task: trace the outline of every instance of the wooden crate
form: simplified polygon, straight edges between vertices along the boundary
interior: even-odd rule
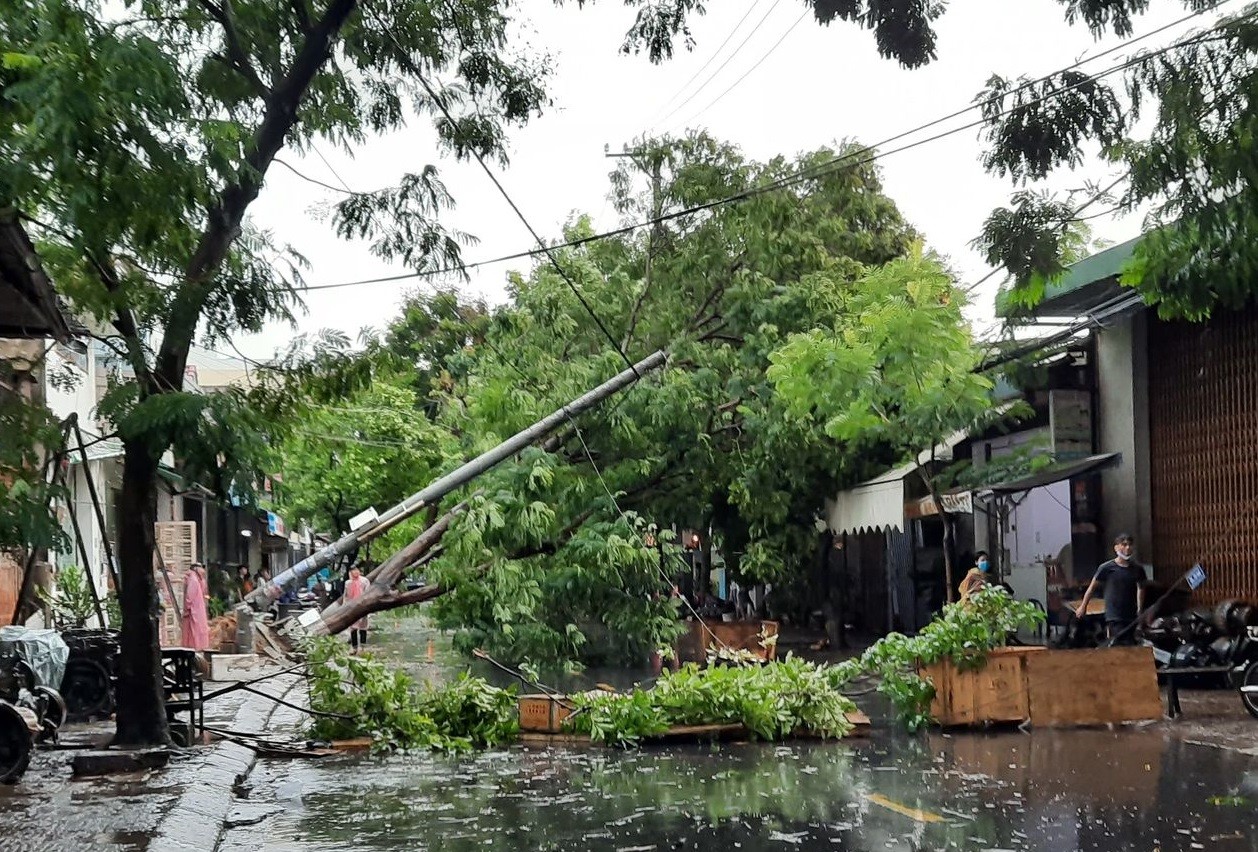
[[[1026,673],[1032,723],[1041,726],[1082,726],[1163,718],[1153,650],[1146,647],[1116,647],[1099,649],[1054,651],[1027,659]]]
[[[1025,661],[1030,656],[1046,653],[1048,649],[1038,646],[994,649],[989,655],[985,665],[978,669],[962,670],[947,660],[925,668],[922,673],[934,683],[936,692],[931,708],[931,714],[941,725],[954,726],[1025,721],[1030,718],[1030,703],[1026,686]]]
[[[154,530],[156,550],[154,556],[154,577],[162,610],[159,626],[159,640],[162,647],[179,647],[182,643],[182,628],[183,586],[186,575],[192,564],[197,561],[197,524],[193,522],[170,521],[154,523]]]
[[[572,708],[556,698],[542,694],[528,694],[518,697],[519,724],[522,731],[549,733],[557,733],[562,731],[562,723],[572,712]]]
[[[930,711],[937,722],[945,727],[1027,722],[1044,727],[1083,726],[1161,718],[1161,707],[1152,652],[1149,648],[1128,647],[1081,650],[1052,650],[1037,646],[996,649],[981,668],[962,672],[948,661],[923,668],[922,674],[930,678],[937,691]]]

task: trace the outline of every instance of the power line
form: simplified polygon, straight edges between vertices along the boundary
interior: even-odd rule
[[[689,125],[719,102],[765,62],[810,13],[811,9],[806,8],[796,20],[759,59],[720,94],[687,120],[683,125]]]
[[[781,2],[781,0],[775,0],[772,5],[761,18],[742,41],[714,72],[705,79],[696,90],[661,119],[657,124],[662,124],[667,121],[695,98],[705,88],[710,84],[748,42],[755,34]]]
[[[570,417],[568,419],[578,437],[586,457],[598,480],[609,498],[621,521],[632,528],[632,523],[612,492],[587,444],[580,428],[574,419]],[[694,617],[703,630],[708,633],[712,640],[722,647],[729,649],[728,644],[718,637],[706,623],[689,600],[683,595],[678,595],[682,602]],[[657,572],[666,585],[673,586],[673,580],[665,572],[661,563],[656,563]]]
[[[1060,74],[1116,52],[1228,4],[1234,0],[1223,0],[1213,5],[1048,74],[1021,84],[1000,96],[989,98],[890,137],[858,151],[844,154],[758,187],[753,187],[731,195],[610,230],[540,248],[520,251],[492,258],[436,269],[304,287],[308,292],[453,274],[509,261],[550,254],[555,250],[580,247],[590,243],[621,236],[686,216],[745,200],[792,186],[803,181],[821,177],[845,165],[860,166],[979,126],[986,122],[981,119],[896,148],[874,153],[875,149],[928,129],[1045,82]],[[1090,78],[1099,79],[1153,57],[1198,40],[1221,26],[1217,24],[1192,38],[1175,42],[1154,51],[1116,65]],[[1001,112],[1001,116],[1059,96],[1082,84],[1062,88],[1036,100]],[[1246,20],[1258,13],[1254,12],[1235,20]]]
[[[346,192],[352,194],[356,194],[348,185],[337,171],[331,164],[312,140],[310,144],[310,147],[333,175],[340,183]]]
[[[273,161],[287,169],[298,177],[310,183],[335,192],[352,195],[358,194],[346,188],[339,187],[325,182],[304,173],[279,157],[274,157]]]
[[[738,31],[750,15],[760,4],[763,0],[754,0],[732,30],[727,34],[725,38],[704,64],[664,103],[656,113],[661,112],[676,100],[711,64],[721,53],[724,48]],[[654,127],[657,122],[652,122],[647,128]]]
[[[469,149],[485,173],[525,227],[563,280],[630,370],[637,376],[637,369],[559,261],[551,249],[532,225],[489,166],[484,157],[474,144]],[[428,81],[410,59],[409,54],[393,35],[386,22],[364,3],[363,8],[375,17],[382,27],[382,31],[399,51],[398,57],[406,65],[447,120],[457,129],[459,123],[447,106],[444,100],[437,94]]]

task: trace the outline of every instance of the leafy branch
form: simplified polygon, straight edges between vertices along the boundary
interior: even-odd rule
[[[1022,628],[1031,628],[1044,620],[1044,613],[1029,602],[1015,600],[999,587],[990,586],[979,591],[964,602],[950,604],[915,637],[892,633],[875,643],[859,657],[842,662],[829,671],[830,683],[840,689],[864,676],[880,677],[879,691],[892,702],[905,726],[913,732],[931,722],[930,706],[935,694],[935,685],[921,675],[922,668],[947,659],[961,669],[974,669],[982,666],[991,650],[1006,644],[1009,635]]]

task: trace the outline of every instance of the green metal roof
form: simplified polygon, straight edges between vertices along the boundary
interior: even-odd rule
[[[1131,258],[1142,237],[1137,237],[1090,256],[1070,265],[1062,276],[1047,285],[1043,299],[1034,309],[1032,313],[1037,316],[1080,316],[1118,294],[1121,289],[1117,279],[1127,261]]]
[[[1046,301],[1074,291],[1084,286],[1119,275],[1123,267],[1132,256],[1136,247],[1143,237],[1141,236],[1116,245],[1083,259],[1069,266],[1065,274],[1055,281],[1050,283],[1046,289],[1045,296]]]

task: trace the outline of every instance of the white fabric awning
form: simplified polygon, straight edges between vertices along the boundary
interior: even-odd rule
[[[884,529],[904,530],[904,478],[918,468],[917,462],[910,462],[840,493],[826,504],[828,526],[835,534],[854,533]]]
[[[918,468],[931,462],[949,462],[953,460],[955,447],[970,436],[969,430],[958,430],[930,450],[920,451],[915,462],[911,461],[840,493],[832,500],[826,500],[825,509],[829,529],[836,534],[889,529],[903,531],[905,511],[904,479]],[[1013,402],[998,405],[994,413],[998,416],[1003,415],[1012,408]]]

